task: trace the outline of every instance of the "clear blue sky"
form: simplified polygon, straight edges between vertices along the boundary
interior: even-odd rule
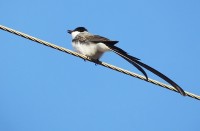
[[[200,105],[199,101],[188,97],[183,97],[179,94],[140,80],[94,64],[72,56],[44,46],[28,40],[0,30],[0,122],[0,130],[3,131],[134,131],[189,131],[200,130]],[[118,46],[131,54],[139,58],[144,62],[159,70],[174,80],[185,90],[196,94],[200,94],[200,84],[199,71],[200,63],[199,59],[200,53],[200,0],[169,0],[165,1],[157,0],[142,0],[138,1],[130,0],[117,1],[101,0],[97,1],[89,0],[54,0],[56,1],[38,0],[30,1],[22,0],[14,1],[9,0],[0,2],[0,24],[17,30],[67,48],[72,49],[71,42],[71,38],[66,31],[68,29],[73,29],[78,26],[86,26],[90,32],[104,36],[114,40],[120,41]],[[129,70],[138,73],[140,73],[128,63],[113,53],[106,53],[101,60]],[[165,82],[149,72],[148,74],[151,78]]]

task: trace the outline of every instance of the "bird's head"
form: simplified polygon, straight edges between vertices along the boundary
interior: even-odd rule
[[[73,30],[68,30],[68,33],[72,35],[72,38],[75,38],[79,33],[84,32],[88,32],[88,30],[84,27],[78,27]]]

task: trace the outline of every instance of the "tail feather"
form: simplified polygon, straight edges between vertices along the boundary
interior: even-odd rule
[[[110,49],[117,54],[126,60],[131,64],[136,67],[139,71],[141,71],[146,78],[147,81],[148,79],[148,77],[146,73],[143,68],[142,68],[134,61],[141,60],[137,58],[129,55],[123,50],[115,46],[110,46]]]
[[[184,96],[186,95],[183,89],[177,84],[165,75],[151,67],[139,61],[136,61],[136,63],[150,71],[158,76],[170,84],[175,88],[176,88],[179,93]]]
[[[148,80],[148,77],[146,73],[142,68],[142,67],[148,70],[161,78],[173,86],[181,95],[185,96],[186,94],[182,88],[177,84],[169,78],[160,72],[153,68],[139,61],[139,59],[135,57],[129,55],[123,50],[113,45],[111,45],[107,44],[108,47],[114,52],[126,60],[133,65],[140,71],[143,73],[147,80]]]

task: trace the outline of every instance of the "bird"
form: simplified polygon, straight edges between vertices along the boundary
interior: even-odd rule
[[[105,52],[111,51],[115,53],[127,61],[138,69],[145,77],[148,82],[148,76],[144,69],[143,68],[150,71],[151,72],[164,80],[174,87],[177,91],[179,93],[184,96],[186,96],[186,94],[182,88],[172,80],[162,73],[150,66],[140,61],[140,59],[136,57],[129,55],[127,52],[120,48],[115,45],[120,41],[117,41],[111,40],[105,37],[98,35],[91,34],[85,27],[78,27],[73,30],[67,30],[68,33],[71,34],[72,38],[72,45],[75,50],[75,51],[88,57],[92,59],[93,60],[99,61],[99,60]]]

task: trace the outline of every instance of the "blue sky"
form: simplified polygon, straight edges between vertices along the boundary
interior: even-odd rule
[[[179,94],[140,80],[94,64],[47,47],[3,31],[0,31],[0,73],[0,131],[7,131],[103,131],[128,131],[132,130],[143,131],[155,131],[159,130],[164,131],[178,131],[199,130],[200,112],[200,106],[199,101],[188,97],[183,97]],[[0,24],[17,30],[69,49],[72,49],[71,42],[71,37],[66,33],[67,29],[73,29],[78,26],[86,26],[90,32],[104,36],[119,41],[118,46],[128,52],[132,55],[139,58],[145,63],[157,69],[168,76],[176,82],[185,90],[196,94],[200,94],[199,70],[200,64],[199,60],[200,52],[200,1],[196,0],[170,0],[166,1],[156,0],[145,0],[135,1],[131,0],[115,1],[102,0],[98,1],[87,0],[83,1],[70,1],[60,0],[52,1],[42,0],[27,1],[23,0],[13,1],[7,0],[0,3]],[[101,60],[129,70],[137,73],[141,73],[128,63],[113,53],[109,52],[102,57]],[[164,82],[164,81],[149,72],[146,73],[152,78]]]

